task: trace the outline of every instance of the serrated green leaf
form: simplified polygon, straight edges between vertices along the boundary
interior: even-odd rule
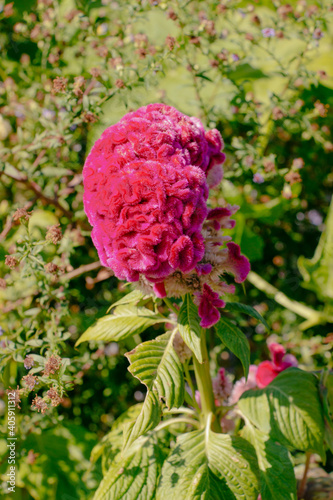
[[[158,337],[151,341],[145,342],[139,345],[133,350],[125,355],[130,363],[129,370],[133,376],[139,379],[150,390],[156,389],[160,399],[164,399],[166,404],[169,409],[173,407],[178,408],[183,404],[185,390],[182,366],[178,356],[173,347],[173,340],[177,330],[173,332],[168,332]]]
[[[157,323],[167,322],[168,319],[144,307],[139,307],[128,305],[123,305],[115,308],[112,314],[100,318],[93,326],[89,327],[86,331],[78,340],[75,345],[77,346],[85,341],[93,340],[98,341],[117,341],[122,340],[134,334],[140,334],[149,327]]]
[[[320,386],[320,395],[323,408],[324,421],[325,425],[325,431],[324,440],[326,445],[331,451],[333,454],[333,423],[332,419],[333,413],[333,374],[326,370],[324,370],[321,375]]]
[[[281,373],[264,389],[256,391],[247,391],[241,397],[238,403],[239,408],[249,421],[260,430],[282,444],[298,450],[316,452],[325,460],[325,454],[323,446],[324,434],[324,423],[315,375],[295,368],[289,368]]]
[[[257,429],[248,421],[242,432],[242,436],[252,444],[256,451],[260,473],[260,489],[262,500],[297,500],[297,485],[293,467],[287,449],[270,439],[269,436]]]
[[[147,392],[141,411],[137,418],[124,426],[124,449],[128,449],[134,441],[144,434],[156,427],[161,420],[162,406],[157,391],[154,389]]]
[[[218,323],[215,325],[216,333],[227,348],[240,359],[245,373],[245,377],[247,378],[249,370],[250,362],[250,348],[249,343],[244,333],[236,326],[230,321],[224,317],[221,317]]]
[[[241,438],[235,438],[225,434],[216,434],[208,429],[185,434],[178,438],[177,445],[163,465],[156,496],[157,500],[174,499],[199,500],[256,500],[258,495],[258,468],[254,449],[248,442]]]
[[[126,422],[133,420],[139,415],[142,408],[142,403],[140,403],[131,407],[120,416],[112,425],[111,431],[107,433],[93,449],[90,456],[90,460],[93,464],[102,456],[102,469],[104,474],[108,471],[112,464],[112,462],[116,456],[121,451],[123,444],[123,433]]]
[[[258,320],[268,329],[269,329],[269,327],[266,321],[260,314],[257,310],[252,307],[248,305],[236,302],[228,302],[225,307],[224,309],[228,311],[234,312],[238,312],[246,314]]]
[[[201,346],[201,334],[200,319],[197,308],[194,304],[189,294],[186,294],[182,305],[178,315],[178,326],[179,332],[187,346],[190,348],[200,363],[204,362],[203,361]]]
[[[127,304],[128,305],[135,305],[141,300],[145,298],[149,299],[149,296],[145,295],[139,290],[133,290],[111,305],[107,311],[108,314],[112,309],[113,309],[118,306]]]
[[[94,500],[151,500],[155,498],[156,487],[164,457],[157,443],[156,437],[150,435],[150,438],[142,438],[136,442],[120,460],[111,467],[102,481],[94,496]]]

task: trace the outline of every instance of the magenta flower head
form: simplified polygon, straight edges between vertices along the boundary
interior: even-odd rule
[[[298,365],[296,358],[291,354],[287,354],[283,346],[279,344],[275,343],[271,343],[268,347],[271,355],[272,361],[264,361],[258,365],[256,376],[256,380],[258,388],[263,388],[267,386],[279,373],[290,367],[294,367]]]
[[[212,216],[207,206],[209,188],[213,187],[221,181],[223,176],[222,164],[225,159],[221,134],[215,129],[205,132],[203,125],[198,119],[184,115],[172,107],[162,104],[150,104],[126,115],[116,124],[106,129],[87,157],[83,171],[84,187],[84,207],[90,223],[93,227],[92,237],[102,264],[112,269],[119,279],[137,283],[140,288],[154,292],[159,296],[174,296],[203,291],[203,285],[218,280],[211,275],[217,263],[210,262],[208,253],[213,249],[216,261],[217,250],[228,237],[216,238],[217,227],[230,227],[230,217],[238,207],[225,207],[222,212]],[[235,250],[227,247],[220,254],[220,261],[225,263],[224,269],[239,272],[240,259],[244,259],[241,276],[246,278],[249,268],[248,260]],[[217,293],[224,292],[218,283]]]

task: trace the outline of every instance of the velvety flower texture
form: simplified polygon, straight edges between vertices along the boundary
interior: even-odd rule
[[[249,270],[248,260],[240,254],[240,248],[230,241],[220,254],[219,269],[208,259],[204,222],[215,233],[222,227],[233,227],[229,217],[236,211],[234,207],[226,207],[209,211],[207,204],[209,188],[218,184],[223,176],[222,164],[225,158],[221,134],[215,129],[205,132],[203,125],[198,119],[184,115],[172,107],[161,104],[150,104],[126,115],[116,124],[106,129],[89,154],[83,170],[85,211],[93,228],[92,237],[102,264],[112,269],[119,279],[135,282],[142,288],[153,290],[159,297],[176,295],[191,292],[202,292],[201,316],[206,326],[213,324],[220,318],[217,309],[225,304],[217,296],[223,292],[217,274],[223,274],[223,270],[234,274],[237,282],[244,280]],[[216,254],[217,245],[222,245],[227,237],[212,242],[211,250]]]

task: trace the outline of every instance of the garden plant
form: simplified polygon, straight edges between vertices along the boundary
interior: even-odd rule
[[[0,117],[0,338],[2,383],[0,457],[3,498],[67,500],[81,499],[136,500],[171,499],[282,500],[333,498],[333,375],[332,370],[333,278],[332,125],[333,87],[333,9],[329,2],[249,2],[207,0],[138,1],[20,0],[1,6]]]

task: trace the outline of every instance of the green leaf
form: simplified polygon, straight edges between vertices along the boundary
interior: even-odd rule
[[[94,496],[94,500],[151,500],[155,498],[156,487],[164,457],[159,447],[155,435],[148,438],[142,438],[136,442],[120,460],[113,464],[102,481]]]
[[[320,392],[321,402],[323,407],[323,411],[325,427],[325,436],[324,438],[326,446],[331,450],[333,454],[333,423],[332,419],[333,413],[333,373],[331,373],[327,370],[324,370],[321,375],[320,386]]]
[[[108,313],[113,309],[118,306],[127,304],[128,305],[136,305],[144,298],[148,300],[150,296],[145,295],[139,290],[133,290],[111,305],[107,311]]]
[[[228,77],[232,80],[243,80],[252,79],[267,78],[267,75],[262,72],[261,69],[255,68],[250,65],[246,63],[245,64],[241,64],[237,66],[237,69],[229,71],[228,73]]]
[[[173,499],[200,500],[233,500],[238,499],[257,500],[258,492],[258,472],[255,451],[249,443],[241,438],[235,438],[225,434],[216,434],[208,429],[184,434],[178,438],[177,445],[164,463],[156,496],[157,500]]]
[[[141,411],[137,418],[124,426],[124,449],[128,449],[134,441],[144,434],[156,427],[161,420],[162,406],[156,389],[147,392]]]
[[[123,445],[124,424],[138,417],[142,408],[142,403],[140,403],[131,407],[117,418],[112,425],[111,431],[107,433],[93,449],[91,452],[90,460],[93,464],[102,456],[102,469],[104,474],[109,470],[116,455],[121,452]]]
[[[262,500],[297,500],[297,485],[293,467],[287,449],[270,439],[269,436],[257,429],[247,420],[246,425],[242,431],[242,436],[252,444],[256,451],[260,473],[260,481],[261,487],[260,489]]]
[[[173,342],[176,331],[168,332],[151,341],[144,342],[126,355],[130,363],[129,370],[133,376],[139,379],[150,390],[156,389],[160,399],[164,399],[169,409],[173,407],[179,408],[183,404],[185,391],[182,365],[176,352],[173,347]]]
[[[197,73],[196,72],[195,77],[196,77],[212,82],[214,81],[210,78],[206,76],[204,71],[201,72]]]
[[[252,307],[248,305],[236,302],[228,302],[225,307],[224,309],[228,311],[234,312],[238,312],[246,314],[258,320],[268,329],[269,329],[269,327],[266,321],[257,310]]]
[[[217,334],[221,340],[229,350],[239,358],[242,364],[245,374],[246,379],[249,371],[250,361],[250,348],[249,343],[244,333],[230,321],[224,317],[221,317],[219,321],[215,326]]]
[[[241,397],[238,403],[239,408],[248,420],[260,430],[282,444],[298,450],[316,452],[325,460],[325,454],[323,446],[324,434],[324,423],[316,379],[313,374],[294,368],[289,368],[281,373],[264,389],[256,391],[247,391]]]
[[[97,320],[96,324],[88,328],[84,334],[79,338],[75,345],[77,346],[83,342],[91,340],[100,341],[117,341],[122,340],[134,334],[139,334],[151,326],[157,323],[167,322],[168,319],[144,307],[139,307],[128,305],[122,305],[115,308],[112,314],[103,317]]]
[[[194,304],[189,294],[186,294],[182,305],[178,315],[178,326],[179,332],[187,346],[191,349],[200,363],[204,362],[203,361],[201,349],[201,334],[200,319],[197,308]]]

